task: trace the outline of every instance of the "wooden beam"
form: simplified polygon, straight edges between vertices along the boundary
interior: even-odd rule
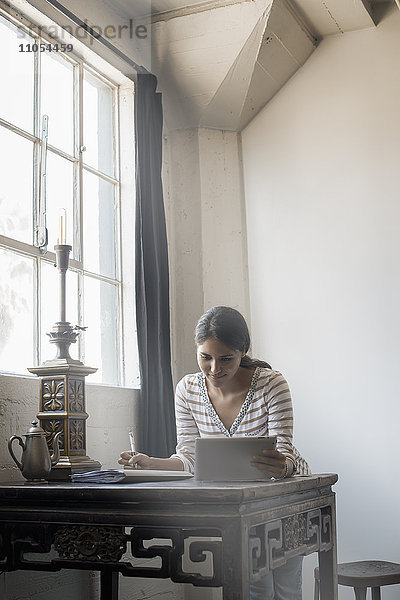
[[[224,7],[253,1],[254,0],[211,0],[207,2],[201,2],[180,8],[153,14],[151,18],[151,23],[170,20],[171,19],[189,15]]]

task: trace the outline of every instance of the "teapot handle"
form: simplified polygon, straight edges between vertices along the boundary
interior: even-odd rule
[[[20,470],[22,470],[22,466],[21,462],[17,460],[13,451],[12,446],[12,442],[16,439],[24,452],[25,448],[25,445],[20,436],[14,435],[9,439],[8,443],[8,447],[10,454],[14,461],[16,463]]]

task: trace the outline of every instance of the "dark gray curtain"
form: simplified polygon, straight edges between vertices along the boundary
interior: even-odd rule
[[[156,92],[157,79],[152,75],[138,75],[135,98],[136,169],[136,314],[140,371],[141,376],[140,419],[140,430],[138,446],[141,451],[153,456],[166,457],[175,450],[176,437],[173,388],[171,374],[168,259],[165,217],[161,176],[162,154],[162,130],[163,120],[161,94]]]

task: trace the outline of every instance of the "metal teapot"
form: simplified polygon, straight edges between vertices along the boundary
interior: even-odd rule
[[[38,425],[38,421],[34,420],[31,427],[25,435],[26,439],[25,444],[22,440],[20,436],[14,435],[8,440],[8,448],[11,456],[26,479],[33,482],[42,482],[49,478],[52,466],[56,465],[60,456],[58,438],[61,432],[58,432],[53,439],[53,453],[50,457],[50,455],[46,440],[46,435],[43,429]],[[15,456],[12,447],[12,441],[17,440],[22,449],[21,463]]]

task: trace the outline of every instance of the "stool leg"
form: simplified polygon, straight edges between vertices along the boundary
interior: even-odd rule
[[[319,600],[320,596],[319,591],[319,580],[317,579],[315,579],[314,590],[314,600]]]
[[[366,600],[367,588],[354,588],[355,596],[356,600]]]
[[[381,594],[380,587],[373,587],[372,590],[372,600],[381,600]]]

